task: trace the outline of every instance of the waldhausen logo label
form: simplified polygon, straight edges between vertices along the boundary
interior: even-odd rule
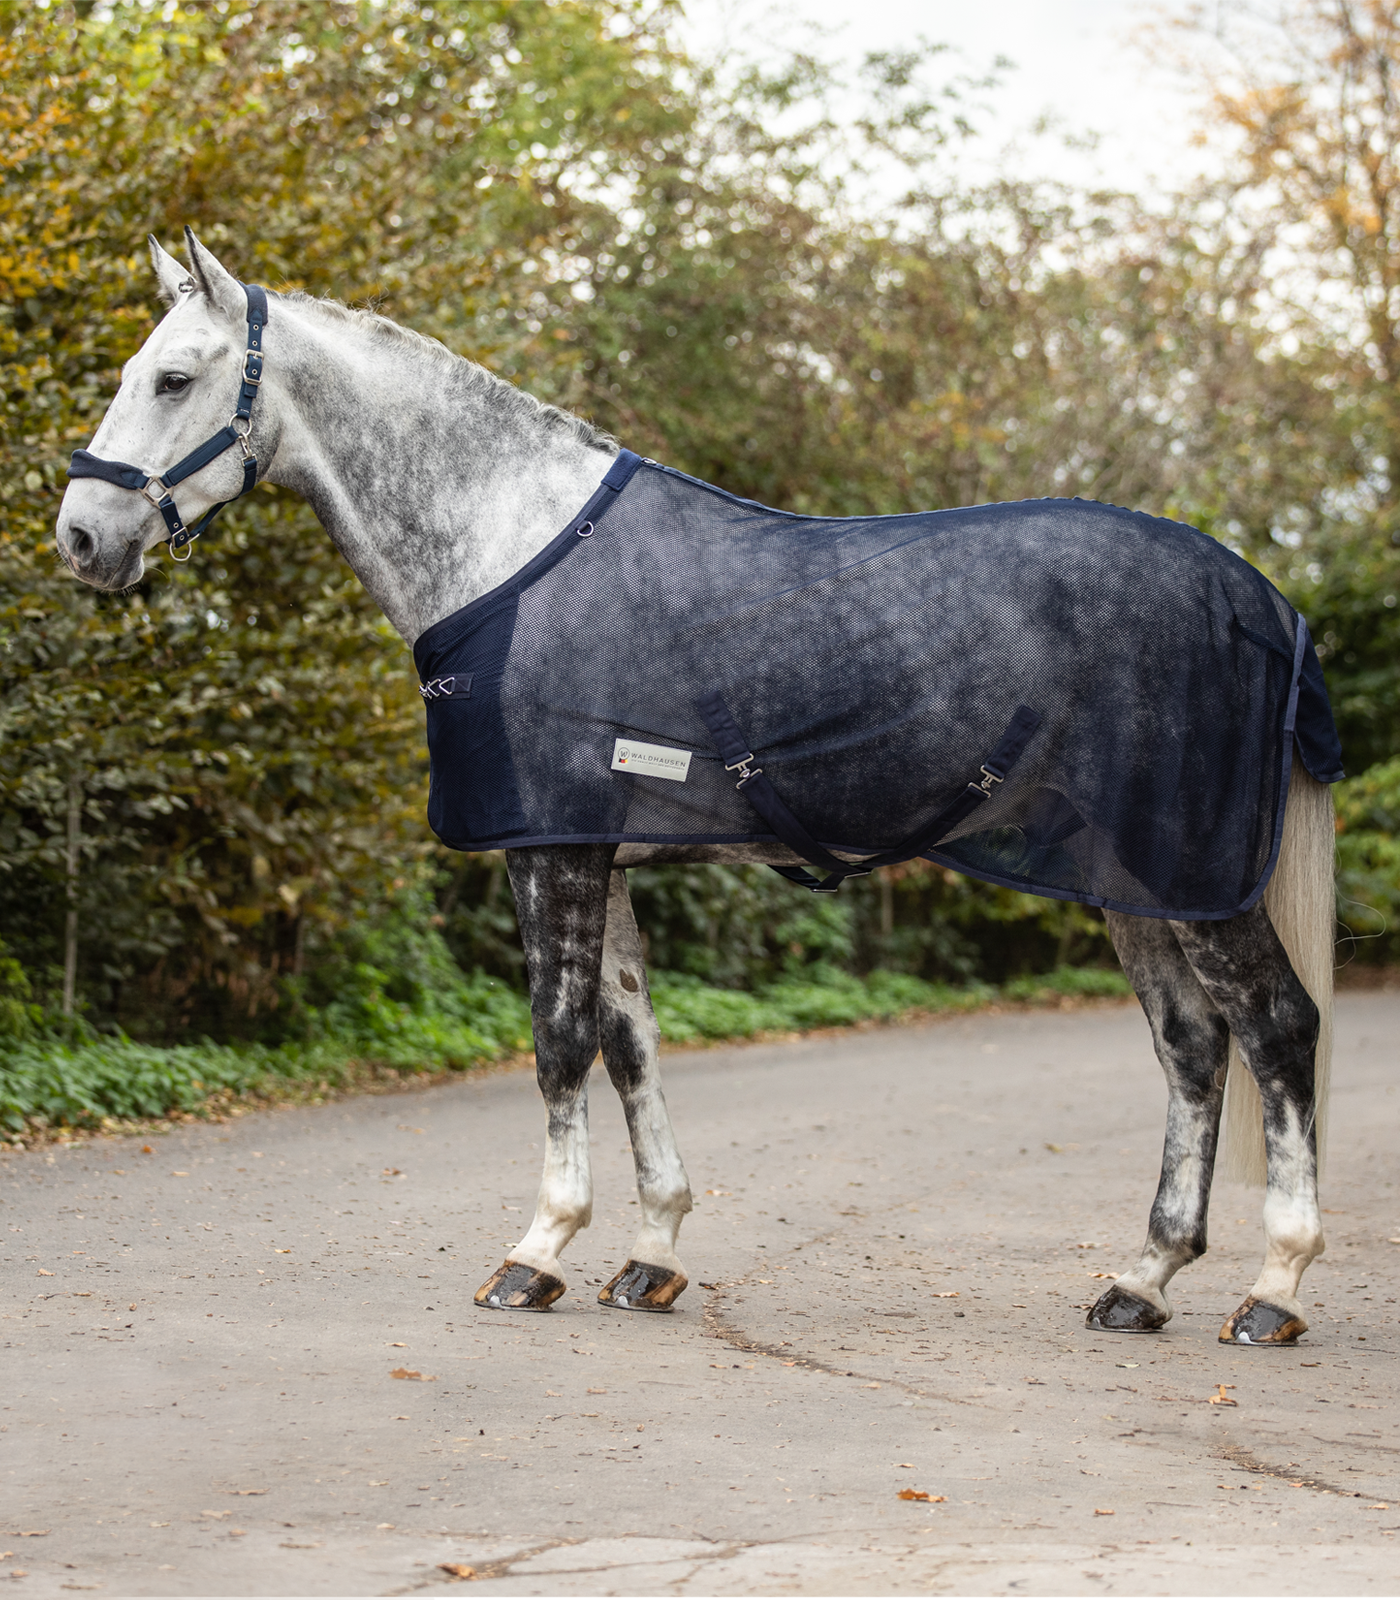
[[[617,739],[610,769],[686,782],[692,752],[627,739]]]

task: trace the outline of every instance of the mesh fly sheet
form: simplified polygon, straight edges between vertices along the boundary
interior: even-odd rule
[[[1151,916],[1209,920],[1238,914],[1259,898],[1277,856],[1294,742],[1309,773],[1325,783],[1342,777],[1338,742],[1318,661],[1301,618],[1262,575],[1210,537],[1183,525],[1097,503],[1057,498],[878,518],[814,518],[769,509],[623,451],[580,516],[511,580],[428,629],[416,642],[431,754],[430,826],[448,846],[469,851],[551,843],[770,844],[779,836],[735,781],[757,766],[781,805],[825,851],[870,856],[901,850],[1018,890]]]

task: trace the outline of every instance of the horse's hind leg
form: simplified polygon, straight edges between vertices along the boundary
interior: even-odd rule
[[[1296,1293],[1304,1269],[1324,1248],[1316,1185],[1315,1056],[1319,1033],[1320,1012],[1294,970],[1262,904],[1252,911],[1224,922],[1172,923],[1186,957],[1235,1036],[1243,1062],[1258,1086],[1262,1104],[1267,1165],[1267,1187],[1264,1207],[1265,1261],[1252,1292],[1221,1328],[1221,1342],[1289,1344],[1308,1328]]]
[[[1147,1239],[1138,1262],[1102,1295],[1088,1315],[1087,1326],[1113,1331],[1146,1332],[1161,1328],[1173,1315],[1165,1287],[1179,1269],[1205,1253],[1208,1200],[1218,1137],[1229,1043],[1228,1026],[1188,962],[1173,928],[1163,921],[1108,914],[1110,932],[1125,971],[1145,1010],[1170,1091],[1161,1177],[1150,1215]]]
[[[624,871],[614,870],[611,877],[599,998],[599,1032],[605,1065],[625,1111],[635,1163],[641,1223],[626,1266],[599,1292],[600,1302],[628,1310],[667,1311],[689,1281],[674,1250],[682,1218],[693,1208],[689,1183],[676,1144],[660,1080],[658,1063],[659,1031],[650,1000],[641,947]]]
[[[528,969],[538,1080],[548,1111],[544,1168],[535,1214],[528,1232],[475,1297],[476,1303],[502,1309],[545,1311],[565,1290],[559,1256],[575,1234],[591,1220],[592,1188],[588,1141],[588,1077],[598,1050],[597,1003],[610,871],[615,846],[541,846],[506,853]]]

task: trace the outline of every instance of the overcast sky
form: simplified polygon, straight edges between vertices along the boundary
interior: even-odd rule
[[[807,22],[832,30],[823,51],[857,60],[868,50],[910,44],[920,35],[952,46],[963,69],[981,72],[1001,54],[1015,62],[1000,90],[987,97],[983,146],[989,157],[1015,140],[1019,176],[1043,176],[1141,191],[1155,182],[1175,187],[1208,168],[1209,152],[1192,143],[1196,102],[1164,61],[1154,61],[1141,43],[1144,24],[1185,7],[1154,0],[892,0],[685,0],[685,39],[693,50],[762,51],[766,42],[797,43]],[[1101,135],[1093,153],[1068,149],[1062,137],[1029,133],[1045,112],[1073,133]]]

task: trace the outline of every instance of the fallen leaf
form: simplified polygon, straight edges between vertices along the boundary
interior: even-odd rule
[[[390,1342],[390,1347],[397,1348],[404,1348],[406,1343],[399,1341]]]
[[[173,1176],[185,1177],[191,1174],[187,1171],[181,1171],[177,1170],[171,1172]]]
[[[877,1382],[870,1382],[861,1386],[866,1389],[878,1389],[882,1386]]]
[[[1227,1395],[1226,1391],[1236,1386],[1232,1385],[1217,1384],[1217,1395],[1208,1398],[1211,1405],[1237,1406],[1238,1402]]]
[[[959,1297],[961,1291],[947,1291],[945,1292],[935,1292],[933,1297],[938,1298],[952,1298]]]
[[[232,1515],[231,1510],[202,1510],[201,1515],[216,1519],[226,1518]]]
[[[943,1495],[934,1495],[925,1491],[920,1491],[909,1488],[898,1492],[897,1498],[906,1501],[914,1501],[932,1503],[946,1502],[947,1497]]]
[[[606,1394],[608,1391],[604,1388],[590,1388],[585,1391],[590,1394]]]
[[[40,1268],[38,1271],[38,1275],[43,1276],[51,1276],[56,1275],[51,1271]]]
[[[321,1542],[312,1542],[301,1543],[293,1542],[284,1542],[279,1544],[279,1548],[288,1549],[316,1549],[322,1547]]]
[[[134,1311],[138,1308],[136,1303],[130,1303],[128,1307],[128,1311]]]
[[[14,1530],[9,1536],[22,1538],[39,1537],[48,1536],[50,1530]]]
[[[460,1580],[470,1580],[476,1577],[475,1569],[469,1565],[458,1563],[441,1563],[438,1568],[453,1578]]]
[[[402,1175],[401,1170],[395,1167],[386,1167],[383,1171],[383,1175],[389,1175],[391,1176]]]
[[[172,1524],[168,1522],[153,1522],[148,1525],[152,1528],[159,1528],[168,1527]]]
[[[560,1392],[545,1390],[545,1397],[553,1397],[557,1398],[563,1396]]]
[[[150,1154],[154,1153],[153,1148],[149,1143],[142,1146],[141,1153]]]
[[[1094,1272],[1088,1275],[1092,1278],[1103,1280],[1116,1280],[1117,1275],[1109,1272]]]
[[[1388,1511],[1390,1508],[1388,1503],[1378,1503],[1366,1507],[1366,1509]]]
[[[1094,1508],[1094,1516],[1111,1516],[1116,1514],[1113,1509],[1099,1508]]]
[[[390,1374],[391,1378],[426,1382],[437,1381],[436,1375],[425,1376],[420,1371],[403,1367],[393,1368]]]
[[[274,1253],[291,1253],[290,1247],[285,1248],[276,1248]]]
[[[232,1491],[226,1491],[227,1493],[237,1496],[259,1496],[267,1494],[269,1490],[263,1489],[241,1489]]]
[[[911,1470],[915,1468],[915,1463],[897,1463],[896,1466],[901,1469]]]
[[[234,1527],[229,1530],[231,1536],[239,1537],[246,1536],[246,1530]]]

